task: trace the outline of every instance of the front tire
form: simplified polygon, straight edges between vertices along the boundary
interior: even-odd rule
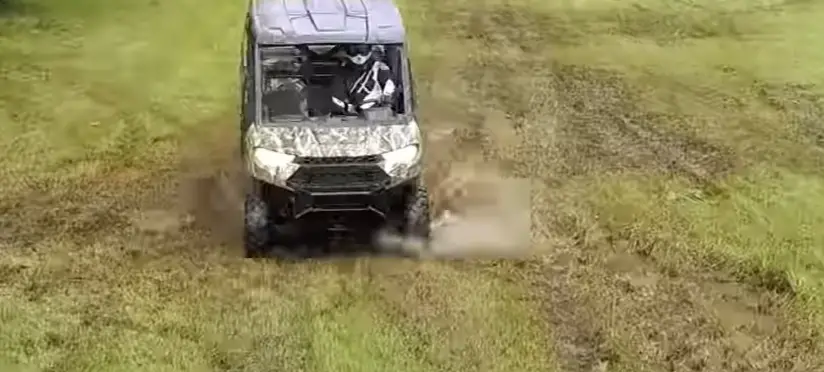
[[[298,245],[296,238],[301,235],[288,220],[275,222],[271,215],[271,207],[260,198],[254,195],[247,195],[245,200],[244,217],[244,231],[243,238],[244,254],[246,258],[272,258],[284,260],[292,260],[301,258],[296,249]]]
[[[245,199],[244,208],[244,220],[243,243],[245,257],[250,258],[264,257],[272,247],[274,243],[272,236],[271,225],[268,214],[268,207],[265,202],[252,195],[247,195]]]
[[[431,236],[431,220],[429,195],[427,187],[421,184],[417,186],[407,203],[405,213],[403,233],[408,237],[422,240],[427,243]]]

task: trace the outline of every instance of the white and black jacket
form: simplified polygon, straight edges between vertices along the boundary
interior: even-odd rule
[[[373,59],[360,66],[351,64],[344,67],[345,71],[336,79],[332,92],[332,99],[335,106],[347,113],[353,113],[384,104],[391,104],[396,90],[392,72],[388,65],[381,61]]]

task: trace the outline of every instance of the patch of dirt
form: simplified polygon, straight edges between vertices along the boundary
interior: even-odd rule
[[[612,72],[541,62],[553,72],[537,80],[551,103],[547,107],[528,110],[515,91],[497,103],[509,109],[498,115],[497,126],[469,121],[452,136],[459,143],[451,147],[460,155],[449,159],[481,158],[488,168],[501,167],[500,174],[517,174],[543,185],[532,190],[534,200],[542,200],[542,205],[532,205],[533,244],[538,244],[544,256],[537,260],[546,276],[533,286],[542,294],[563,371],[631,370],[636,371],[813,371],[821,365],[822,346],[814,346],[818,336],[797,333],[798,323],[787,314],[788,300],[782,293],[738,283],[722,273],[701,271],[706,267],[683,267],[677,272],[625,247],[632,243],[611,238],[611,233],[599,229],[597,219],[566,190],[567,180],[589,175],[628,172],[644,174],[670,174],[682,177],[711,194],[723,192],[715,185],[738,166],[739,160],[733,150],[705,139],[691,129],[686,117],[647,112],[637,101],[638,93],[626,86],[621,76]],[[506,83],[515,79],[495,78],[508,68],[504,63],[481,59],[473,66],[475,82],[482,76],[497,86],[470,85],[470,93],[483,97],[485,92],[507,90]],[[504,135],[504,143],[495,143],[502,125],[514,131],[516,140]]]
[[[482,172],[462,172],[465,164],[470,170],[484,169],[502,179],[516,173],[543,185],[531,190],[533,200],[541,201],[530,206],[534,240],[529,244],[544,255],[535,260],[544,278],[532,284],[543,300],[563,371],[757,371],[814,370],[821,361],[815,335],[803,335],[791,330],[799,328],[786,310],[787,299],[780,293],[735,282],[719,272],[703,272],[697,267],[682,267],[676,272],[628,248],[631,242],[611,238],[611,233],[601,230],[595,218],[563,188],[567,180],[592,174],[608,174],[616,172],[663,173],[683,177],[709,193],[721,192],[714,184],[738,166],[736,154],[691,132],[687,118],[647,112],[634,100],[637,95],[614,73],[557,64],[544,85],[555,104],[545,112],[524,116],[519,103],[508,114],[492,110],[464,112],[465,121],[453,127],[430,161],[432,184],[439,185],[436,211],[449,210],[467,196],[472,180]],[[495,64],[480,68],[485,76],[494,75]],[[482,237],[485,232],[476,225],[475,234]],[[480,96],[486,87],[474,86]]]
[[[637,101],[638,93],[626,85],[620,75],[612,72],[575,66],[555,65],[547,87],[557,102],[551,113],[553,130],[552,150],[560,156],[558,163],[552,165],[551,174],[558,176],[571,176],[632,170],[651,172],[676,173],[700,184],[705,184],[726,174],[736,168],[737,158],[730,150],[697,137],[685,122],[688,118],[645,111]],[[527,142],[526,146],[538,146],[536,142],[544,139],[530,135],[531,142]],[[537,128],[525,128],[528,132]]]
[[[477,11],[477,7],[460,4],[439,5],[438,11],[430,11],[436,18],[435,22],[450,24],[460,38],[492,44],[516,41],[523,50],[533,52],[545,49],[548,43],[558,46],[579,43],[598,35],[621,35],[652,40],[662,44],[674,44],[685,40],[718,37],[736,38],[743,34],[752,34],[758,31],[741,24],[737,17],[746,13],[729,11],[708,12],[698,5],[681,2],[673,7],[670,12],[663,15],[659,9],[649,9],[639,4],[621,9],[597,10],[579,10],[574,12],[548,11],[536,11],[528,5],[507,3],[504,7],[485,3],[486,11]],[[451,8],[445,11],[444,6]]]
[[[626,370],[643,371],[810,371],[820,370],[822,346],[816,344],[817,334],[799,334],[797,320],[787,317],[788,298],[780,294],[751,288],[719,273],[686,272],[676,276],[652,262],[629,252],[620,250],[597,237],[588,239],[587,245],[572,245],[556,249],[543,283],[535,283],[547,293],[546,310],[549,314],[557,345],[556,351],[566,371]]]
[[[239,147],[237,141],[226,141],[227,133],[220,131],[214,131],[193,139],[183,145],[180,166],[177,176],[178,180],[174,209],[180,213],[190,226],[206,235],[216,244],[238,248],[235,253],[239,253],[242,234],[244,190],[247,185],[239,156]],[[219,116],[224,122],[231,122],[230,115]]]
[[[107,236],[130,236],[154,243],[145,245],[160,249],[179,248],[167,240],[185,233],[187,239],[204,236],[211,238],[210,242],[236,246],[240,236],[239,222],[243,220],[239,212],[238,168],[230,165],[231,148],[226,145],[225,137],[205,135],[184,145],[183,160],[178,168],[168,159],[155,159],[161,166],[146,163],[144,167],[120,168],[90,177],[67,178],[57,174],[54,179],[22,180],[29,183],[18,192],[4,196],[0,201],[0,244],[25,249],[36,247],[41,241],[57,239],[73,243],[92,244]],[[221,116],[214,121],[226,119]]]
[[[223,169],[212,169],[210,173],[202,169],[198,172],[184,173],[179,189],[179,208],[191,225],[209,235],[215,243],[228,245],[239,246],[242,234],[243,212],[243,179],[238,173],[227,171]]]
[[[6,195],[0,202],[0,228],[0,242],[7,242],[19,248],[32,247],[44,240],[56,238],[74,241],[90,242],[100,234],[127,230],[132,228],[131,216],[138,210],[141,202],[156,186],[157,178],[138,170],[125,170],[93,179],[80,178],[71,180],[54,181],[60,185],[54,188],[47,180],[44,185],[31,184],[31,188],[16,195]]]
[[[550,269],[547,275],[548,280],[538,284],[545,296],[546,310],[549,316],[550,331],[555,339],[555,352],[560,362],[560,367],[565,371],[592,371],[609,370],[608,366],[618,358],[616,351],[611,349],[609,343],[609,329],[601,321],[605,310],[603,306],[594,307],[587,283],[591,282],[588,272],[580,268],[588,265],[587,259],[563,252],[550,260]]]
[[[139,231],[161,235],[166,234],[179,232],[185,226],[188,221],[177,213],[170,211],[160,209],[140,211],[135,214],[132,219],[132,223]]]
[[[824,97],[817,93],[814,86],[801,84],[789,84],[781,85],[756,82],[752,86],[753,93],[761,102],[780,113],[780,119],[793,129],[791,141],[805,145],[815,145],[811,147],[817,151],[794,161],[796,168],[798,163],[809,163],[809,169],[820,170],[824,164],[821,159],[824,152],[824,124],[821,119],[824,115]],[[802,146],[806,148],[811,146]]]
[[[531,223],[530,202],[530,186],[527,181],[520,179],[508,179],[497,173],[483,168],[480,164],[452,163],[448,175],[441,178],[432,177],[429,185],[433,197],[434,215],[432,238],[427,246],[416,240],[404,240],[399,237],[383,236],[379,243],[387,249],[399,249],[427,258],[522,258],[533,254],[530,238]]]

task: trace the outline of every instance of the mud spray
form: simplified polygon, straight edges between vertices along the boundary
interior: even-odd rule
[[[530,189],[527,181],[507,178],[491,170],[488,164],[453,164],[447,176],[430,184],[434,213],[432,227],[432,237],[428,244],[422,241],[390,234],[384,231],[378,235],[377,244],[383,249],[391,251],[396,250],[423,258],[508,258],[521,257],[530,254]]]
[[[428,149],[425,179],[430,189],[433,217],[433,233],[429,244],[383,232],[376,236],[376,244],[381,250],[426,258],[504,258],[521,257],[530,254],[530,188],[527,181],[503,176],[495,165],[476,157],[468,157],[466,152],[448,142],[457,137],[453,133],[427,138]],[[219,138],[205,147],[215,150],[205,154],[200,151],[189,152],[183,163],[183,178],[179,192],[181,206],[186,222],[206,231],[219,243],[235,246],[240,241],[242,225],[242,204],[246,178],[238,161],[230,156],[238,153]],[[202,149],[204,144],[200,142],[196,149]]]

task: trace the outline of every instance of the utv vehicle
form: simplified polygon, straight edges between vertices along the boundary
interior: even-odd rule
[[[391,0],[251,0],[247,14],[241,69],[242,97],[240,131],[243,162],[250,182],[245,198],[244,246],[247,257],[290,255],[292,248],[310,238],[332,239],[341,235],[374,237],[374,233],[387,228],[404,236],[428,240],[430,229],[428,192],[421,179],[422,136],[414,114],[415,104],[410,66],[405,45],[405,32],[399,11]],[[331,99],[330,86],[341,64],[329,56],[331,51],[351,44],[382,46],[385,63],[393,70],[397,93],[393,102],[354,114],[339,113],[330,108]]]

